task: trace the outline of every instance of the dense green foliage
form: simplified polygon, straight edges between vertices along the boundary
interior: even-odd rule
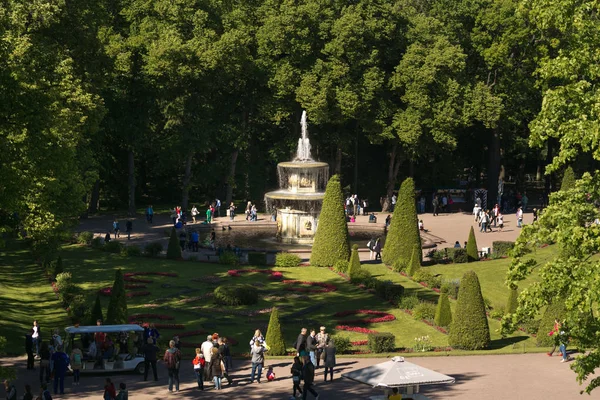
[[[516,311],[518,304],[518,291],[516,288],[510,290],[505,309],[506,313],[513,313]]]
[[[127,300],[123,274],[121,269],[117,269],[115,272],[115,279],[113,284],[106,316],[106,324],[124,324],[128,323]]]
[[[299,266],[301,262],[301,258],[297,254],[282,252],[276,254],[275,261],[275,266],[280,267],[295,267]]]
[[[455,348],[469,350],[477,350],[489,348],[490,340],[490,335],[484,302],[478,278],[474,271],[468,271],[462,277],[456,306],[449,334],[449,345]]]
[[[443,293],[439,297],[438,302],[435,313],[434,321],[436,325],[443,327],[449,327],[452,321],[452,314],[449,300],[447,294]]]
[[[229,284],[218,286],[214,291],[215,302],[218,304],[234,306],[256,304],[258,301],[258,292],[255,287],[245,284]]]
[[[163,250],[163,246],[161,242],[153,242],[146,244],[144,248],[144,254],[151,257],[155,257],[161,254]]]
[[[568,166],[564,171],[560,187],[560,190],[565,190],[563,191],[569,190],[575,188],[575,183],[576,179],[575,174],[572,167]]]
[[[435,304],[428,302],[419,302],[412,310],[412,314],[414,319],[419,320],[434,320],[436,311],[436,308]]]
[[[280,322],[278,309],[275,307],[273,307],[270,317],[267,331],[265,339],[269,347],[270,347],[269,352],[270,355],[278,356],[286,354],[286,347],[281,326]]]
[[[562,321],[564,318],[566,311],[564,302],[559,300],[553,302],[548,305],[540,321],[536,337],[537,345],[546,347],[554,345],[556,342],[556,337],[548,335],[554,329],[555,319]]]
[[[507,256],[514,246],[515,243],[511,241],[494,241],[492,244],[492,253],[498,256]]]
[[[415,186],[412,178],[408,178],[403,181],[399,191],[398,198],[385,244],[385,248],[382,254],[382,260],[388,265],[393,265],[396,260],[403,260],[412,267],[411,260],[415,247],[417,248],[419,266],[422,258],[421,251],[421,241],[418,227],[418,223],[415,202]],[[415,265],[417,261],[415,258]]]
[[[415,246],[413,249],[412,254],[410,261],[408,274],[409,276],[413,276],[418,273],[421,268],[421,261],[422,255],[418,253],[420,252],[420,247]]]
[[[103,321],[104,321],[104,318],[99,294],[97,294],[95,300],[93,307],[92,307],[88,324],[92,326],[96,324],[98,320]]]
[[[350,351],[350,350],[352,346],[350,339],[348,336],[340,335],[334,335],[330,337],[334,341],[336,348],[336,354],[344,354]]]
[[[395,336],[391,333],[386,332],[382,333],[370,333],[368,336],[368,340],[367,345],[370,352],[374,353],[378,353],[393,352],[395,349]]]
[[[362,269],[358,252],[358,245],[354,244],[352,248],[350,259],[348,263],[348,270],[347,274],[351,280],[357,278],[361,273]]]
[[[182,258],[182,253],[181,249],[175,228],[172,228],[168,244],[166,257],[169,259],[177,260]]]
[[[335,175],[329,179],[326,189],[321,212],[316,233],[314,239],[310,261],[312,266],[329,267],[334,266],[337,261],[342,260],[348,260],[350,256],[350,248],[348,236],[348,229],[345,217],[344,204],[344,199],[339,176]]]
[[[475,236],[473,227],[471,227],[470,230],[466,248],[468,260],[470,262],[479,260],[479,255],[478,248]]]

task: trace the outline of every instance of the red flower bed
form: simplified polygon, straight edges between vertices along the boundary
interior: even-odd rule
[[[241,276],[242,273],[261,273],[269,275],[269,279],[278,280],[283,278],[283,277],[282,273],[278,271],[274,271],[270,269],[235,269],[233,270],[228,270],[228,275],[231,277],[237,277]]]
[[[281,272],[276,271],[269,275],[269,279],[274,280],[279,280],[283,279],[283,276]]]
[[[155,328],[160,329],[185,329],[185,325],[183,324],[158,323],[154,323]],[[149,327],[150,323],[141,321],[132,321],[129,323],[139,325],[143,327]]]
[[[361,340],[357,341],[353,341],[350,343],[354,346],[356,346],[367,345],[368,341],[369,340]]]
[[[283,280],[282,283],[288,285],[298,284],[312,286],[316,286],[322,289],[315,289],[311,287],[295,287],[289,288],[286,290],[298,292],[315,293],[324,293],[331,292],[337,290],[336,286],[331,284],[320,282],[303,281],[293,280]]]
[[[389,313],[381,311],[367,310],[348,310],[346,311],[341,311],[334,314],[337,317],[341,317],[351,315],[361,314],[374,315],[378,315],[381,317],[375,318],[368,318],[349,320],[340,320],[337,322],[351,324],[372,323],[376,323],[387,322],[395,320],[395,316]]]
[[[342,330],[352,332],[362,333],[366,334],[375,333],[379,333],[376,331],[360,327],[343,325],[339,325],[334,328],[337,330]]]

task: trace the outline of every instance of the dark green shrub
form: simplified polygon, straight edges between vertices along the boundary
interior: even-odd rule
[[[400,309],[407,310],[411,310],[415,308],[420,302],[419,298],[415,295],[410,295],[412,296],[403,296],[400,300],[398,305]]]
[[[421,262],[422,254],[420,254],[420,247],[415,246],[413,249],[412,255],[410,261],[408,275],[412,276],[416,274],[420,271],[421,267]]]
[[[551,336],[547,334],[553,330],[555,319],[562,321],[566,313],[566,309],[564,303],[561,299],[556,299],[555,302],[548,305],[540,321],[536,339],[538,346],[543,347],[553,346],[555,338]]]
[[[80,322],[88,315],[90,310],[86,301],[86,298],[81,289],[77,286],[77,292],[72,297],[68,306],[68,315],[73,319],[71,320]]]
[[[231,265],[236,266],[237,264],[238,266],[240,261],[238,256],[233,252],[229,251],[224,251],[219,257],[219,262],[220,264]]]
[[[498,306],[500,307],[495,307],[490,313],[490,317],[496,319],[501,319],[505,314],[505,307],[503,306]]]
[[[495,241],[492,243],[493,253],[494,255],[503,256],[508,256],[510,249],[511,251],[515,244],[515,242],[509,241]]]
[[[339,260],[334,264],[333,268],[336,272],[345,273],[349,272],[348,271],[349,261]]]
[[[486,310],[487,311],[491,311],[493,309],[493,305],[491,300],[489,298],[485,297],[483,297],[484,306]]]
[[[410,262],[406,260],[402,259],[397,259],[393,262],[392,267],[393,271],[402,272],[407,272],[408,267],[410,264]]]
[[[436,311],[436,305],[432,303],[428,302],[420,302],[412,310],[414,319],[419,320],[425,319],[426,320],[434,320]]]
[[[73,300],[77,295],[82,295],[83,291],[72,282],[72,274],[69,272],[59,273],[56,277],[56,284],[58,296],[59,300],[64,308],[70,307]]]
[[[350,277],[350,282],[354,284],[364,284],[369,282],[372,278],[371,273],[367,270],[363,268],[360,268],[359,270]]]
[[[361,271],[363,270],[361,266],[358,251],[358,245],[354,244],[352,248],[350,259],[348,263],[348,275],[352,282],[353,278],[358,278],[359,275],[362,276]]]
[[[449,345],[457,349],[474,350],[485,349],[489,347],[490,341],[490,335],[488,322],[483,298],[478,278],[474,271],[469,271],[464,274],[461,282],[458,299],[449,334]]]
[[[138,257],[142,255],[142,251],[140,247],[138,246],[133,245],[131,246],[124,246],[121,252],[122,257],[123,256],[132,257]]]
[[[368,341],[367,345],[370,352],[375,353],[382,353],[391,352],[395,351],[395,337],[392,333],[386,332],[382,332],[380,333],[372,333],[368,334]]]
[[[91,242],[91,247],[95,249],[102,249],[104,245],[104,241],[102,237],[98,236],[96,237],[94,237]]]
[[[571,166],[568,166],[564,171],[560,189],[562,191],[570,190],[575,188],[575,183],[576,179],[575,174]]]
[[[511,289],[509,295],[507,302],[506,309],[506,313],[511,313],[511,314],[515,312],[518,306],[518,293],[517,289]]]
[[[342,193],[340,180],[338,175],[334,175],[330,179],[327,185],[317,229],[315,234],[310,261],[311,265],[316,266],[327,267],[334,266],[337,261],[342,260],[349,260],[350,254],[350,248],[348,236],[348,230],[344,208],[344,198]]]
[[[372,279],[373,283],[373,288],[378,296],[384,299],[392,302],[396,304],[404,294],[404,287],[399,284],[395,284],[389,281],[382,281],[375,279]],[[366,286],[369,287],[369,285]]]
[[[53,274],[56,278],[60,273],[61,275],[64,271],[63,261],[61,256],[58,256],[58,257],[54,265],[53,272]]]
[[[77,243],[86,245],[90,245],[94,237],[94,236],[93,232],[85,231],[87,232],[81,232],[77,237]]]
[[[248,264],[250,265],[263,266],[267,264],[267,254],[263,252],[249,252],[248,255]]]
[[[468,261],[470,262],[475,261],[479,261],[479,257],[478,248],[475,236],[473,227],[471,226],[469,235],[467,243],[467,251]]]
[[[434,275],[425,269],[421,268],[414,274],[412,278],[415,282],[424,283],[431,288],[440,288],[442,283],[440,277]]]
[[[437,305],[435,313],[434,321],[436,325],[443,327],[447,327],[451,325],[452,319],[452,314],[451,310],[450,303],[446,294],[440,294]]]
[[[456,299],[458,296],[458,294],[460,286],[460,280],[456,279],[454,280],[448,281],[444,281],[440,287],[440,291],[447,294],[452,297]]]
[[[99,294],[97,294],[95,300],[94,305],[91,310],[90,319],[88,323],[88,325],[96,325],[97,320],[99,320],[104,321],[104,320],[101,303]]]
[[[349,352],[352,346],[351,342],[349,338],[350,337],[339,335],[334,335],[330,337],[334,341],[336,349],[336,354],[344,354]]]
[[[163,246],[161,242],[153,242],[146,244],[144,248],[144,253],[146,256],[155,257],[161,254],[163,250]]]
[[[222,285],[217,287],[214,291],[214,296],[216,304],[235,306],[256,304],[258,301],[258,292],[254,286],[243,284],[231,284],[227,285]]]
[[[406,264],[410,263],[415,245],[418,249],[419,257],[421,257],[421,243],[415,203],[415,186],[412,178],[407,178],[402,184],[400,188],[397,203],[394,211],[392,220],[386,240],[384,250],[382,253],[382,260],[385,264],[393,266],[395,262],[399,259],[403,260]],[[421,262],[421,258],[419,258],[419,263]]]
[[[287,253],[277,253],[275,259],[275,266],[280,267],[298,267],[301,262],[301,258],[297,254]]]
[[[175,228],[173,227],[171,230],[171,232],[168,244],[167,253],[166,255],[167,259],[178,260],[182,258],[182,252],[177,235]]]
[[[275,307],[273,307],[270,318],[266,335],[265,339],[270,348],[268,353],[271,355],[277,356],[286,354],[286,348],[279,317],[278,309]]]
[[[453,249],[452,261],[455,263],[466,263],[469,261],[466,249],[460,249],[456,248],[458,249]]]
[[[115,240],[114,240],[107,243],[103,246],[103,250],[107,252],[112,253],[120,254],[124,247],[122,243]]]
[[[121,269],[117,269],[115,272],[115,279],[113,284],[110,298],[106,316],[106,323],[110,325],[127,324],[128,322],[127,301],[123,274]]]
[[[541,320],[531,320],[529,321],[524,323],[520,326],[525,330],[526,333],[531,335],[536,334],[539,330],[539,328]]]

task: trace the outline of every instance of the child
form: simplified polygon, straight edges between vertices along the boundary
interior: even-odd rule
[[[198,388],[203,391],[203,380],[205,364],[206,364],[204,356],[200,348],[195,348],[196,355],[193,361],[192,360],[195,376],[196,374]]]
[[[120,383],[119,387],[120,389],[119,394],[117,395],[115,400],[128,400],[128,392],[126,389],[126,384],[124,383]]]
[[[300,361],[300,358],[296,356],[295,358],[294,356],[294,362],[291,368],[292,377],[293,383],[293,395],[295,399],[297,390],[300,395],[303,393],[300,387],[300,383],[302,371],[302,365]]]
[[[267,381],[271,381],[275,380],[275,375],[273,371],[273,367],[271,366],[269,366],[266,375]]]

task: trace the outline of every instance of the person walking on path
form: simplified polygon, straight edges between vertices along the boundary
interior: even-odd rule
[[[221,203],[220,199],[217,198],[215,201],[215,213],[214,218],[220,217],[221,216],[220,213]]]
[[[116,218],[113,222],[113,230],[115,239],[119,237],[120,237],[120,227],[119,223],[117,219]]]
[[[378,237],[375,242],[374,250],[375,254],[375,261],[380,260],[381,262],[381,253],[382,247],[381,242],[381,238]]]
[[[56,395],[60,385],[60,394],[63,395],[64,393],[64,381],[69,363],[69,359],[67,355],[63,352],[62,345],[57,346],[57,351],[52,355],[51,359],[53,363],[54,382],[53,389],[55,395]]]
[[[126,231],[128,240],[132,239],[131,238],[132,226],[132,222],[131,220],[127,220],[126,225]]]
[[[103,400],[115,400],[116,396],[116,389],[110,378],[106,378],[105,382]]]
[[[304,356],[303,361],[304,359],[304,365],[302,369],[302,379],[304,382],[302,399],[306,400],[309,391],[317,400],[319,396],[312,386],[314,382],[314,378],[315,370],[314,366],[310,360],[310,356]]]
[[[206,211],[206,223],[209,224],[211,223],[211,219],[212,213],[210,206],[209,206]]]
[[[175,383],[175,392],[179,392],[179,371],[181,358],[181,354],[180,350],[175,347],[175,340],[170,340],[169,345],[169,349],[166,350],[163,359],[168,370],[168,388],[169,392],[173,392],[173,386]]]
[[[36,319],[35,321],[34,319],[31,334],[33,347],[35,351],[35,357],[39,357],[40,350],[41,334],[40,328]]]
[[[567,349],[569,338],[569,336],[564,326],[563,324],[559,333],[558,332],[559,338],[559,342],[560,344],[559,349],[562,355],[561,363],[566,362],[571,360],[570,356],[568,356]]]
[[[434,196],[433,201],[432,199],[433,212],[433,216],[435,216],[439,215],[438,210],[439,204],[439,200],[437,196]]]
[[[218,353],[223,365],[223,377],[227,379],[229,385],[232,385],[232,380],[229,375],[229,370],[232,366],[231,352],[229,347],[227,337],[219,337],[217,341],[218,345]]]
[[[212,349],[214,346],[212,340],[212,335],[208,335],[206,341],[202,343],[201,348],[206,363],[210,364],[211,359],[212,357]],[[204,373],[204,378],[207,382],[210,378],[210,375],[209,368],[205,368]]]
[[[300,357],[296,356],[292,365],[291,370],[293,385],[293,396],[295,399],[297,391],[302,396],[302,390],[300,386],[302,371],[302,364],[300,361]]]
[[[321,326],[319,332],[316,336],[317,345],[316,354],[316,358],[317,362],[316,367],[318,368],[327,344],[328,344],[330,339],[328,333],[327,335],[325,326]]]
[[[144,381],[147,381],[149,369],[150,366],[152,366],[154,381],[158,381],[157,370],[157,354],[159,350],[155,344],[153,338],[147,337],[147,342],[142,348],[145,360],[144,361],[145,366],[144,373]]]
[[[301,357],[303,357],[308,354],[306,348],[306,343],[307,337],[306,339],[307,330],[306,328],[302,328],[300,333],[295,343],[295,347],[297,351],[297,355]]]
[[[192,222],[194,225],[196,222],[196,217],[199,213],[195,205],[194,204],[191,210]]]
[[[219,354],[218,348],[213,347],[211,351],[212,355],[211,360],[209,364],[209,370],[210,376],[214,382],[214,386],[217,391],[222,389],[221,383],[221,379],[224,371],[224,367],[223,362]]]
[[[325,348],[324,353],[324,364],[325,368],[324,373],[324,381],[327,381],[327,375],[329,371],[330,377],[331,382],[333,378],[334,367],[336,366],[336,349],[335,344],[333,339],[331,339]]]
[[[560,321],[556,318],[555,319],[553,329],[547,334],[552,337],[554,342],[554,344],[551,350],[547,354],[548,356],[552,356],[556,349],[559,344],[559,334],[561,329],[561,325]]]
[[[373,238],[371,238],[367,243],[367,247],[369,250],[369,260],[373,260],[375,255],[374,248],[375,243],[375,239]]]
[[[307,338],[306,341],[306,350],[308,351],[311,361],[315,367],[317,365],[316,354],[317,343],[315,331],[314,329],[311,329],[310,334]]]
[[[151,224],[153,223],[153,215],[154,213],[152,205],[149,205],[146,210],[146,218],[148,223]]]
[[[519,207],[516,214],[517,222],[517,227],[520,228],[522,227],[523,216],[523,212],[521,208]]]
[[[196,348],[195,351],[196,354],[194,359],[192,360],[194,371],[197,381],[198,388],[201,390],[204,390],[204,371],[206,363],[204,357],[200,348]]]
[[[128,400],[128,391],[126,388],[126,384],[122,382],[119,385],[120,390],[117,396],[116,395],[116,400]]]
[[[72,371],[73,369],[73,385],[79,385],[80,381],[80,371],[83,365],[82,361],[83,359],[83,354],[78,345],[74,345],[70,356]]]
[[[232,201],[229,207],[229,212],[230,220],[233,221],[235,216],[235,208],[236,208],[233,202]]]
[[[264,364],[264,352],[266,351],[262,344],[257,341],[251,351],[252,359],[252,366],[250,379],[250,383],[253,383],[256,375],[257,382],[260,384],[261,377],[262,373],[262,369]]]

